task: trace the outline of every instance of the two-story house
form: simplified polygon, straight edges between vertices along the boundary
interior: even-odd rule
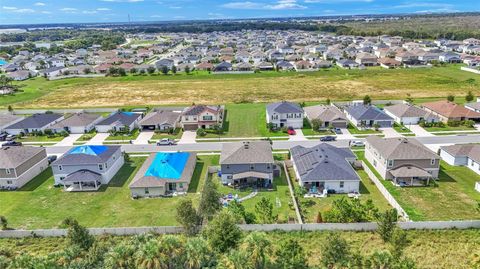
[[[243,141],[245,142],[225,143],[222,148],[220,160],[221,170],[221,180],[223,184],[235,187],[246,186],[268,187],[272,184],[274,176],[274,162],[271,145],[268,141]]]
[[[381,138],[377,136],[370,136],[366,139],[365,148],[365,158],[384,179],[393,181],[394,184],[401,186],[419,186],[428,185],[430,180],[438,178],[440,167],[440,157],[421,143],[415,139],[399,138]]]
[[[55,185],[63,185],[66,191],[96,191],[104,184],[108,184],[125,162],[120,146],[88,145],[74,147],[52,164],[52,168],[54,176]]]
[[[14,190],[19,188],[26,184],[48,167],[48,163],[46,149],[42,147],[18,146],[7,147],[9,146],[0,148],[0,189],[5,189]]]
[[[193,105],[193,106],[184,109],[182,113],[181,120],[181,127],[185,130],[196,130],[200,128],[207,129],[211,128],[215,125],[218,124],[222,125],[223,121],[224,107],[222,106]]]
[[[286,127],[290,127],[298,129],[303,128],[304,111],[302,107],[295,103],[284,101],[281,102],[273,103],[267,105],[266,110],[266,119],[268,124],[273,124],[273,127],[279,128]]]

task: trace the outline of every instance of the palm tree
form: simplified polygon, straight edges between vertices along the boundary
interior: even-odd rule
[[[184,263],[185,257],[184,249],[183,247],[184,243],[177,236],[171,235],[166,235],[161,238],[159,245],[159,249],[161,254],[161,257],[165,259],[163,260],[167,266],[166,268],[172,269],[181,267]]]
[[[166,269],[167,267],[165,260],[164,253],[160,253],[159,244],[155,238],[141,245],[139,250],[135,254],[135,260],[136,268],[143,269]]]
[[[199,269],[205,267],[209,265],[213,259],[210,248],[209,250],[208,244],[203,238],[199,237],[195,237],[188,240],[185,249],[185,267],[189,269]]]
[[[115,269],[117,268],[122,269],[126,269],[133,268],[133,262],[131,258],[133,256],[134,252],[134,248],[132,245],[126,244],[122,244],[117,246],[116,246],[110,251],[106,254],[105,263],[105,268],[110,269]]]
[[[271,243],[267,238],[266,234],[262,232],[253,232],[246,237],[244,241],[244,248],[247,254],[249,253],[251,261],[253,262],[256,268],[260,269],[265,268],[268,258],[272,252]]]

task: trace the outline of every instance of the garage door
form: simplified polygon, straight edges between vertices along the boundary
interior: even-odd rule
[[[198,129],[198,125],[196,124],[188,124],[184,125],[184,130],[189,131],[194,131]]]

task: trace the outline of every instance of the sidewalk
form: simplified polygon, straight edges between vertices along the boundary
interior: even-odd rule
[[[289,139],[287,140],[292,141],[305,141],[309,140],[304,136],[302,129],[295,129],[296,134],[294,135],[289,135]]]
[[[435,135],[425,130],[425,129],[418,125],[409,125],[409,129],[417,136],[423,137],[430,136],[435,136]]]

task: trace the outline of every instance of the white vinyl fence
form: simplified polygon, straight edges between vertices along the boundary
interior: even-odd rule
[[[308,224],[254,224],[238,225],[244,231],[301,231],[374,231],[377,227],[377,223],[371,222],[366,223],[330,223]],[[470,221],[436,221],[414,222],[398,222],[398,226],[402,229],[407,230],[433,230],[456,229],[480,229],[480,220],[472,220]],[[88,228],[89,232],[94,235],[102,235],[106,234],[123,236],[126,235],[134,235],[147,233],[166,234],[177,234],[183,232],[183,227],[167,226],[161,226],[159,227],[135,227],[113,228]],[[67,229],[40,229],[38,230],[12,230],[0,231],[0,238],[20,238],[37,236],[40,237],[59,237],[66,236]]]

